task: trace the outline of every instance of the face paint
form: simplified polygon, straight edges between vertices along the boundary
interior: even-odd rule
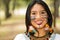
[[[37,28],[44,28],[40,25],[38,25]]]
[[[47,20],[47,16],[41,16],[42,18],[46,18]]]
[[[35,15],[33,15],[32,17],[31,15],[31,20],[35,20]]]

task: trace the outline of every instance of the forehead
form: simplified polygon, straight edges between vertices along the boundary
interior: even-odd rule
[[[41,4],[37,4],[37,2],[31,9],[31,11],[39,11],[37,10],[41,11],[39,10],[45,10],[43,6]]]

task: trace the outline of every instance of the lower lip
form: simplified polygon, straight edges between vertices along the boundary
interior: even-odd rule
[[[36,24],[41,25],[43,23],[41,22],[36,22]]]
[[[38,23],[36,24],[41,25],[43,23]]]

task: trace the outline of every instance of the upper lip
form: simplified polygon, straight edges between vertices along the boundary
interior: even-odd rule
[[[35,21],[38,25],[42,24],[42,21]]]

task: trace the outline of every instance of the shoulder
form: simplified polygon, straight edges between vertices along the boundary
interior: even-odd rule
[[[60,40],[60,34],[56,34],[55,40]]]
[[[17,36],[13,39],[16,40],[21,40],[19,39],[24,40],[29,40],[29,39],[25,33],[21,34],[15,35]]]
[[[57,34],[53,33],[50,38],[50,40],[60,40],[60,34],[55,33]]]

